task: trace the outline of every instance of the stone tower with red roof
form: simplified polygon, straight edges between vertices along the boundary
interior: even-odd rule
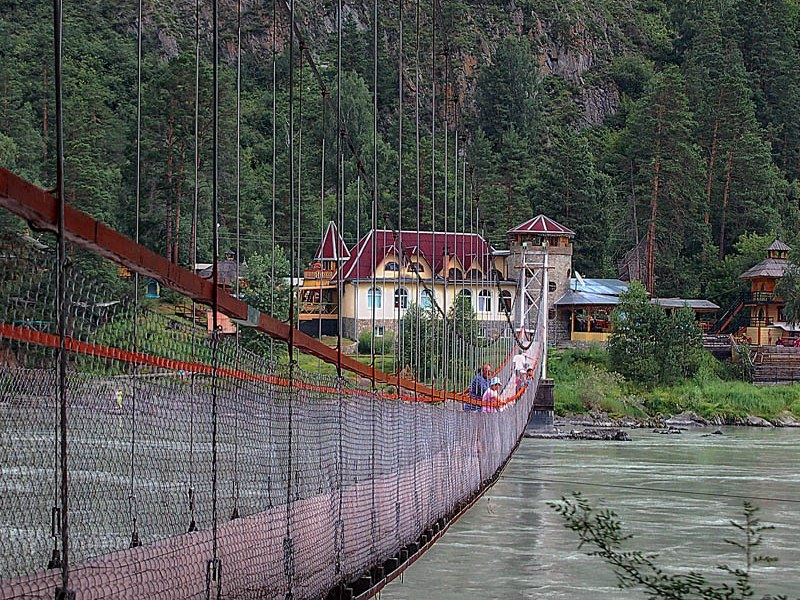
[[[524,253],[541,252],[542,246],[546,246],[548,257],[548,321],[553,326],[556,319],[554,304],[569,288],[569,283],[573,273],[572,268],[573,245],[572,240],[575,234],[572,230],[541,214],[507,231],[510,252],[509,271],[509,279],[519,281],[521,277],[521,269],[524,259]]]

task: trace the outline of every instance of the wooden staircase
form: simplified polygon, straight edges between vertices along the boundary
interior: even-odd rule
[[[753,366],[753,383],[770,384],[776,384],[800,382],[800,348],[776,346],[754,346],[751,351]]]
[[[735,333],[735,329],[739,329],[741,317],[741,311],[745,303],[746,295],[742,294],[729,308],[728,307],[718,319],[709,333],[714,334]]]

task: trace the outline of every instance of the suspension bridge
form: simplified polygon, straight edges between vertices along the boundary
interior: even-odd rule
[[[448,165],[443,165],[442,228],[423,231],[421,222],[401,224],[403,188],[397,189],[401,205],[396,222],[381,208],[376,183],[381,175],[374,144],[371,174],[351,143],[340,97],[336,103],[336,229],[345,231],[344,155],[357,159],[359,180],[370,195],[371,231],[353,250],[369,264],[364,275],[372,295],[362,319],[375,337],[377,322],[401,331],[407,306],[397,299],[392,315],[380,314],[376,291],[401,272],[438,317],[435,355],[421,351],[432,338],[417,333],[397,343],[410,345],[408,363],[386,371],[378,369],[374,344],[367,364],[343,353],[344,258],[335,243],[327,286],[336,302],[336,347],[299,329],[300,292],[289,277],[289,318],[281,321],[272,311],[246,304],[239,289],[238,256],[233,286],[221,282],[217,227],[212,227],[213,253],[210,279],[198,276],[195,240],[189,269],[140,244],[141,126],[137,127],[135,227],[127,236],[67,203],[65,191],[61,58],[62,5],[55,0],[53,15],[57,146],[54,189],[43,189],[0,167],[0,206],[20,221],[5,220],[0,246],[0,598],[364,598],[372,596],[429,548],[496,480],[524,434],[546,364],[547,246],[522,244],[516,254],[498,253],[476,233],[481,211],[466,192],[467,158],[456,146],[464,135],[445,114],[442,130],[456,142],[452,170],[460,180],[448,181]],[[300,233],[294,125],[294,64],[305,59],[313,68],[326,101],[331,98],[296,21],[295,1],[273,3],[273,39],[282,13],[289,26],[289,160],[291,244]],[[214,54],[211,214],[219,222],[219,54],[218,5],[209,1]],[[448,310],[474,286],[487,290],[478,300],[486,312],[497,297],[493,336],[467,334],[463,314]],[[469,396],[466,385],[485,362],[495,366],[502,390],[491,401]],[[179,317],[140,296],[144,280],[155,280],[192,309]],[[229,318],[237,330],[269,335],[269,352],[248,351],[239,336],[222,333],[221,321]],[[335,366],[336,376],[307,371],[297,364],[300,352]],[[142,0],[136,23],[138,48],[137,122],[141,122]],[[98,276],[97,264],[126,268],[131,280],[111,283]],[[419,40],[419,2],[401,3],[397,22],[414,21]],[[336,8],[338,50],[337,95],[341,94],[342,2]],[[515,364],[529,366],[535,374],[527,388],[514,387]],[[419,130],[416,134],[416,190],[409,195],[421,210]],[[378,5],[375,1],[372,26],[375,87],[377,83]],[[276,160],[273,153],[271,215],[274,247]],[[292,276],[299,272],[299,253],[289,250]],[[400,113],[407,84],[399,77]],[[195,122],[195,178],[200,166]],[[209,327],[198,327],[198,315],[208,314]],[[237,58],[241,57],[241,25],[238,21]],[[431,240],[426,265],[422,240]],[[419,89],[414,87],[416,113],[420,112]],[[200,2],[196,12],[199,57]],[[472,235],[458,250],[459,234]],[[372,124],[377,129],[377,90]],[[443,11],[433,0],[433,19]],[[194,236],[199,198],[195,192]],[[420,84],[418,49],[415,80]]]

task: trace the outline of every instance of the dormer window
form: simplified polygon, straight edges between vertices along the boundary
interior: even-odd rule
[[[451,268],[448,273],[448,278],[460,280],[463,279],[463,272],[459,269],[455,268]]]
[[[424,272],[424,266],[417,262],[410,262],[407,268],[408,272]]]
[[[400,271],[400,267],[398,263],[393,261],[387,263],[384,268],[385,271],[399,272]]]

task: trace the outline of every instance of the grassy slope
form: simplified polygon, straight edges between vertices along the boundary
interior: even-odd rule
[[[550,350],[549,374],[556,382],[555,394],[556,412],[560,414],[586,412],[592,410],[602,410],[614,415],[636,417],[653,416],[659,414],[674,414],[689,410],[707,418],[716,417],[739,418],[750,415],[773,419],[787,412],[800,418],[800,385],[772,386],[758,386],[726,378],[722,365],[710,364],[695,376],[671,386],[664,386],[648,389],[626,381],[619,374],[608,369],[606,351],[598,347],[587,350]]]

